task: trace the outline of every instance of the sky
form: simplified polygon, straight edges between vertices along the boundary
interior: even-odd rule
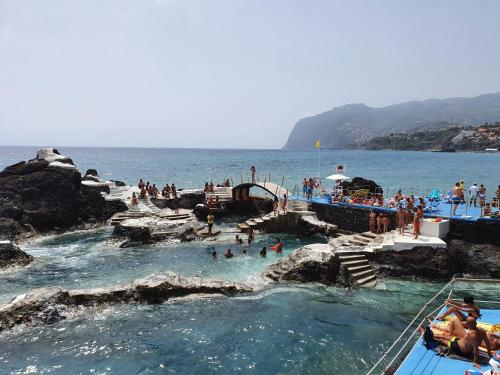
[[[500,1],[420,0],[411,1],[303,0],[94,0],[0,0],[0,145],[183,147],[206,148],[281,148],[298,119],[351,103],[363,103],[376,107],[412,100],[458,96],[471,96],[500,91]]]

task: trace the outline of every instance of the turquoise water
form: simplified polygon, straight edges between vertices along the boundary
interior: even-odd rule
[[[276,285],[264,283],[260,275],[267,265],[281,257],[272,253],[265,259],[258,257],[258,249],[274,240],[270,235],[258,235],[255,246],[247,247],[247,255],[242,255],[242,248],[232,244],[233,238],[231,234],[214,244],[200,243],[172,244],[130,249],[119,249],[105,242],[109,231],[95,231],[54,237],[23,247],[37,257],[36,261],[24,269],[0,272],[0,294],[4,300],[35,287],[59,285],[69,288],[93,287],[127,282],[155,271],[173,270],[184,275],[199,275],[246,282],[258,289],[254,294],[227,299],[223,298],[172,302],[161,305],[120,305],[98,310],[88,310],[84,315],[52,325],[40,327],[20,327],[0,334],[0,373],[61,374],[237,374],[349,374],[366,371],[404,327],[422,303],[440,286],[436,284],[393,281],[381,282],[376,289],[347,290],[319,285]],[[315,239],[303,239],[282,235],[286,253]],[[231,245],[236,255],[233,259],[211,259],[212,245],[220,253]]]
[[[284,181],[284,185],[291,191],[306,177],[320,175],[319,156],[321,164],[321,176],[325,177],[335,172],[335,166],[342,163],[346,168],[345,174],[352,177],[361,176],[374,180],[388,192],[395,193],[400,188],[409,193],[425,193],[435,189],[447,191],[459,180],[463,179],[468,187],[474,182],[486,184],[488,195],[493,194],[500,182],[500,153],[449,153],[381,151],[322,150],[320,156],[316,150],[304,151],[261,150],[208,150],[120,148],[75,148],[59,147],[60,152],[72,158],[83,172],[89,168],[96,168],[103,178],[122,180],[134,185],[140,177],[159,185],[175,182],[178,187],[185,188],[201,187],[205,181],[221,182],[225,178],[229,178],[236,184],[249,178],[249,169],[251,165],[256,165],[259,179],[270,178],[277,182]],[[35,157],[37,147],[0,147],[0,169],[19,161]]]
[[[250,295],[227,299],[193,300],[152,306],[138,305],[120,305],[101,310],[89,310],[84,315],[49,326],[26,328],[21,327],[0,334],[0,374],[234,374],[354,374],[366,372],[406,325],[424,302],[440,288],[440,284],[405,281],[381,281],[376,288],[350,291],[334,287],[267,284],[261,277],[262,270],[280,257],[270,252],[266,260],[257,256],[260,247],[272,244],[276,235],[260,235],[245,256],[233,242],[233,234],[228,234],[216,242],[171,243],[120,250],[107,242],[109,229],[53,237],[22,246],[37,259],[29,266],[20,270],[0,272],[0,303],[36,287],[59,285],[69,288],[94,287],[127,282],[153,272],[171,270],[186,276],[194,275],[246,282],[258,289]],[[235,183],[248,178],[248,166],[256,164],[260,179],[266,174],[279,183],[283,175],[285,185],[292,189],[304,176],[318,175],[318,154],[313,151],[237,150],[94,149],[60,147],[61,152],[71,157],[81,169],[96,168],[103,177],[135,183],[141,177],[161,185],[167,181],[183,188],[199,187],[207,180],[221,181],[228,176]],[[499,182],[499,154],[443,154],[407,152],[321,151],[322,176],[332,173],[335,165],[341,163],[347,166],[346,175],[372,178],[385,188],[422,189],[426,186],[442,189],[462,177],[469,183],[476,181],[487,185],[491,192]],[[0,148],[0,169],[17,161],[32,158],[37,148]],[[305,244],[321,240],[282,235],[286,253]],[[211,259],[213,248],[221,255],[230,245],[237,256],[232,259]]]

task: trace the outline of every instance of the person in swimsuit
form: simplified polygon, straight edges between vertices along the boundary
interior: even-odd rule
[[[493,207],[500,207],[500,184],[495,192],[495,199],[493,201]]]
[[[450,341],[452,337],[463,338],[467,332],[466,328],[467,326],[466,321],[461,321],[458,317],[454,316],[448,325],[435,324],[432,320],[428,319],[430,326],[431,330],[435,333],[443,336],[441,337],[445,339]],[[500,350],[500,336],[496,333],[489,332],[485,331],[487,338],[490,342],[491,350],[494,351]],[[480,345],[486,349],[487,349],[485,341],[485,345]]]
[[[459,338],[455,335],[448,341],[445,333],[444,335],[436,334],[434,337],[438,340],[444,343],[447,341],[447,345],[451,352],[459,356],[466,358],[471,358],[472,356],[474,366],[480,368],[479,359],[479,350],[480,344],[484,341],[486,345],[488,356],[491,357],[491,345],[485,331],[477,327],[476,319],[472,317],[467,317],[466,324],[467,328],[463,337]]]
[[[274,198],[273,207],[273,211],[274,215],[277,215],[279,205],[279,201],[276,195]]]
[[[377,216],[374,210],[370,210],[369,219],[369,229],[371,233],[375,233],[376,220],[376,216]]]
[[[480,207],[484,207],[486,203],[486,189],[482,183],[479,188],[479,195]]]
[[[490,216],[492,212],[491,208],[490,203],[487,203],[484,208],[483,211],[483,216]]]
[[[383,214],[379,214],[376,221],[377,221],[377,234],[382,234],[383,218],[384,215]]]
[[[232,258],[234,256],[231,250],[231,248],[229,248],[226,252],[224,256],[227,258]]]
[[[210,211],[207,217],[208,231],[208,235],[212,235],[212,230],[214,222],[214,217],[211,211]]]
[[[254,231],[252,227],[249,227],[248,232],[248,239],[253,241],[254,237]]]
[[[282,253],[283,244],[278,237],[276,244],[270,248],[277,253]]]
[[[251,175],[252,183],[256,183],[256,167],[252,165],[250,169],[251,173]]]
[[[414,228],[413,229],[413,234],[416,236],[413,238],[418,239],[420,233],[420,222],[423,216],[423,210],[422,206],[419,205],[417,209],[417,211],[414,217],[414,220],[413,224]]]
[[[131,199],[131,204],[132,206],[136,206],[138,203],[137,196],[135,192],[133,192]]]
[[[404,212],[403,206],[399,206],[396,216],[396,220],[399,228],[399,233],[402,235],[404,235],[404,231],[407,220],[407,213]]]
[[[462,200],[463,191],[460,187],[460,183],[458,181],[453,188],[452,191],[452,196],[451,200],[452,204],[452,215],[455,217],[458,206]]]
[[[414,199],[408,198],[406,200],[406,218],[405,227],[411,223],[413,222],[413,213],[414,203]]]
[[[261,257],[266,257],[267,253],[267,251],[266,247],[263,247],[259,254]]]
[[[287,195],[285,194],[283,194],[282,205],[282,209],[285,214],[287,211]]]
[[[307,180],[308,179],[304,178],[303,183],[303,196],[305,197],[307,196],[308,184]]]
[[[458,303],[448,300],[444,303],[448,306],[448,310],[444,313],[435,319],[444,321],[446,317],[450,315],[453,314],[458,317],[461,321],[465,321],[467,317],[465,314],[467,314],[477,319],[481,316],[479,307],[474,304],[474,297],[470,295],[463,298],[464,303]]]
[[[383,223],[383,229],[384,233],[386,233],[390,231],[390,224],[391,224],[389,215],[384,215],[382,223]]]

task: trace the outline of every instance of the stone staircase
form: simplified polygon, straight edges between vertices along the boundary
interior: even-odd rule
[[[337,254],[342,265],[344,265],[347,269],[353,282],[355,282],[358,287],[372,287],[376,285],[376,276],[368,260],[362,251],[352,250],[343,250],[341,251],[337,251]]]

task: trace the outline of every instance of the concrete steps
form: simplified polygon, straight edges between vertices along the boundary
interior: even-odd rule
[[[360,251],[350,250],[344,251],[338,251],[337,253],[340,261],[342,265],[346,267],[352,279],[358,287],[370,287],[375,285],[376,281],[376,276],[368,260],[364,254]]]

